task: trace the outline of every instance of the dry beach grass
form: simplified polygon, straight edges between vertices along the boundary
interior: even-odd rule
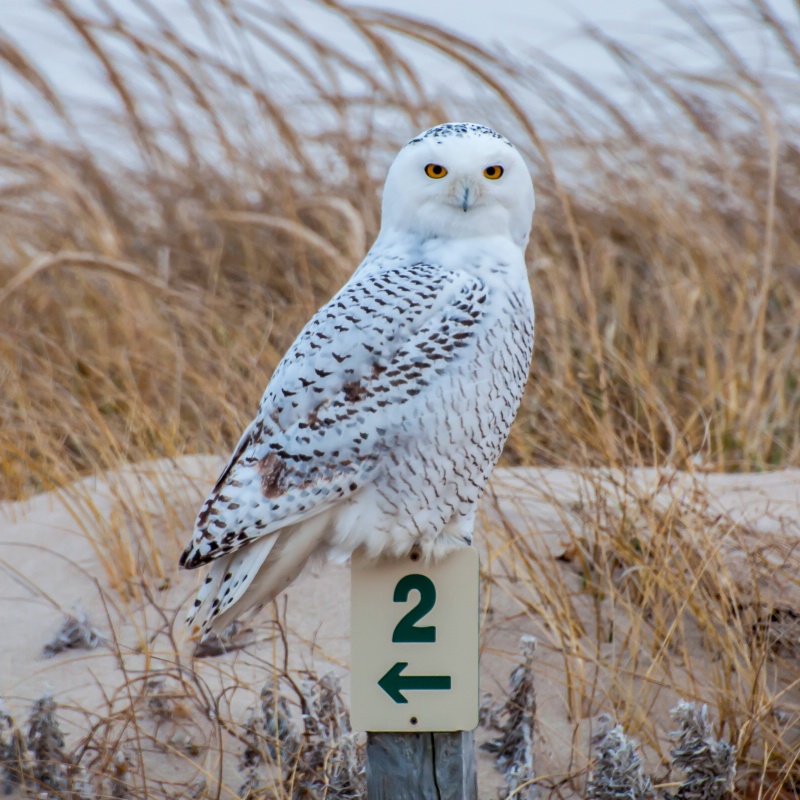
[[[168,638],[175,607],[161,608],[190,519],[181,456],[228,452],[252,413],[267,377],[308,316],[343,283],[377,231],[380,181],[395,150],[413,133],[446,118],[478,117],[506,132],[531,160],[539,202],[529,260],[537,312],[537,350],[528,391],[504,457],[506,466],[568,467],[580,476],[581,486],[535,486],[557,515],[561,545],[542,548],[521,511],[514,519],[487,506],[487,648],[514,654],[519,631],[538,635],[537,667],[566,706],[565,726],[554,740],[569,752],[572,776],[548,779],[555,796],[579,790],[586,778],[585,723],[608,711],[645,745],[653,770],[664,778],[670,744],[664,737],[665,712],[680,698],[708,703],[718,735],[735,745],[741,796],[787,798],[800,792],[800,708],[798,704],[797,555],[788,547],[790,523],[772,520],[776,541],[759,550],[759,520],[722,515],[708,493],[707,472],[759,473],[800,463],[800,166],[798,26],[778,21],[765,0],[750,0],[736,11],[784,59],[780,77],[755,72],[722,30],[682,2],[671,3],[680,34],[710,57],[701,75],[667,68],[598,30],[585,32],[618,62],[630,84],[626,102],[541,53],[507,54],[398,15],[323,2],[316,11],[348,34],[340,43],[277,6],[234,2],[188,3],[191,25],[179,28],[146,0],[133,0],[137,14],[120,18],[110,6],[48,0],[41,5],[93,62],[113,99],[102,114],[83,115],[0,27],[0,71],[27,87],[30,103],[0,109],[0,498],[16,502],[56,488],[76,530],[90,543],[103,597],[136,621],[111,652],[135,646],[145,663],[157,640],[182,714],[203,719],[214,705],[176,661],[183,645]],[[162,796],[146,780],[146,761],[113,765],[121,738],[157,735],[141,720],[153,664],[146,663],[78,736],[70,757],[97,752],[91,768],[110,781],[126,773],[134,796]],[[470,82],[470,98],[432,90],[414,69],[413,47],[434,51]],[[241,747],[246,741],[244,702],[218,716]],[[121,473],[121,465],[174,460],[174,471]],[[109,503],[101,506],[88,476],[107,472]],[[650,482],[629,477],[642,467],[658,468]],[[127,617],[108,610],[107,629]],[[15,565],[9,549],[0,555],[7,571]],[[725,543],[744,556],[732,564]],[[248,672],[248,692],[261,691]]]

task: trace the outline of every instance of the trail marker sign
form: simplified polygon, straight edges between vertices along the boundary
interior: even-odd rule
[[[351,722],[354,730],[405,732],[473,730],[478,724],[479,688],[478,652],[479,648],[479,562],[477,550],[465,546],[435,564],[424,564],[416,552],[403,559],[376,562],[354,559],[352,566],[351,601]]]

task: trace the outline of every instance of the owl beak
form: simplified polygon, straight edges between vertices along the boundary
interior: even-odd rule
[[[458,181],[454,187],[453,198],[465,213],[474,205],[478,198],[478,187],[470,180],[463,179]]]

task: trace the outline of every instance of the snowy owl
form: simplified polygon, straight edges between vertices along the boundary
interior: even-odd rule
[[[313,554],[344,560],[357,550],[371,558],[406,555],[415,545],[426,558],[436,558],[472,542],[478,500],[499,457],[520,403],[532,356],[534,312],[524,257],[535,206],[531,176],[520,154],[507,139],[490,128],[470,123],[447,123],[428,130],[405,144],[393,162],[384,187],[380,235],[348,282],[307,324],[273,373],[257,411],[197,517],[194,533],[179,562],[186,569],[212,564],[187,619],[194,632],[220,630],[249,608],[267,603],[293,581]]]

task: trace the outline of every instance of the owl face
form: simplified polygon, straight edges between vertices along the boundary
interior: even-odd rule
[[[384,189],[382,230],[415,234],[425,238],[467,238],[483,236],[502,236],[510,238],[522,248],[527,244],[534,207],[534,195],[530,173],[518,151],[501,135],[486,127],[467,123],[450,123],[429,130],[412,140],[401,150],[390,169]]]

